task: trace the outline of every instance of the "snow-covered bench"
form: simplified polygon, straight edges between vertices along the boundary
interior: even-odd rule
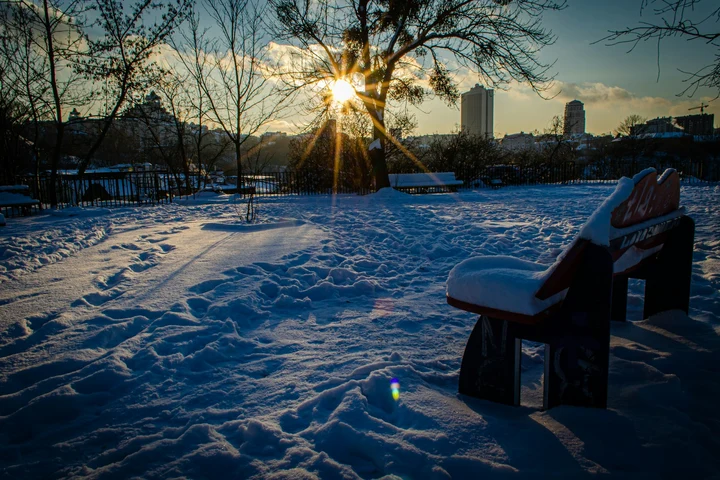
[[[454,172],[442,172],[438,173],[389,174],[390,185],[397,190],[402,190],[414,193],[425,193],[445,191],[456,191],[459,186],[463,185],[463,181],[456,179]]]
[[[6,185],[0,187],[0,211],[4,211],[6,216],[13,216],[14,211],[18,211],[23,215],[29,215],[35,206],[39,207],[40,203],[38,199],[31,198],[30,193],[29,186],[25,185]]]
[[[644,318],[662,311],[676,309],[688,312],[694,231],[694,223],[679,206],[679,177],[675,170],[669,169],[658,179],[655,169],[646,169],[631,179],[621,178],[615,190],[593,214],[574,240],[551,267],[507,256],[477,257],[463,261],[450,272],[447,285],[447,301],[450,305],[481,315],[468,341],[462,361],[459,384],[459,393],[512,405],[519,405],[521,338],[545,343],[544,408],[550,408],[563,404],[606,408],[610,330],[610,320],[624,321],[626,314],[628,278],[645,279]]]

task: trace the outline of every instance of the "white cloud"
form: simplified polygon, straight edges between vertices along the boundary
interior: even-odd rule
[[[294,121],[282,120],[273,120],[265,124],[263,131],[283,132],[293,134],[297,133],[302,130],[303,126]]]
[[[635,97],[630,91],[618,86],[610,86],[597,82],[594,83],[586,82],[580,84],[556,81],[550,92],[556,98],[565,102],[577,99],[588,105],[599,103],[618,102],[626,102],[631,100]]]

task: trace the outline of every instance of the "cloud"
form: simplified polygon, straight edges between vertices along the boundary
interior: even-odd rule
[[[272,120],[264,125],[263,131],[276,131],[283,132],[291,134],[295,134],[302,130],[303,125],[302,125],[296,121],[278,120]]]
[[[720,101],[713,102],[711,97],[681,98],[671,95],[667,97],[640,95],[619,85],[609,85],[597,82],[575,83],[557,80],[549,91],[544,93],[545,97],[556,95],[549,101],[542,100],[528,85],[515,82],[510,84],[507,90],[497,97],[495,104],[496,124],[499,130],[510,132],[527,131],[534,128],[543,129],[554,115],[562,116],[565,103],[575,99],[582,101],[585,105],[587,131],[596,133],[613,131],[621,121],[630,114],[637,114],[649,118],[687,115],[700,113],[698,109],[688,110],[698,106],[703,102],[710,105],[704,112],[720,115]]]
[[[647,116],[675,116],[687,114],[689,108],[699,105],[701,101],[706,103],[713,100],[709,97],[687,98],[648,96],[642,96],[619,86],[608,85],[598,82],[573,83],[556,80],[551,89],[545,94],[555,101],[563,104],[573,100],[579,100],[584,103],[587,109],[600,110],[630,110],[639,112]],[[516,100],[530,100],[536,96],[528,85],[519,83],[512,83],[507,91],[507,95]],[[716,107],[711,104],[710,110]]]
[[[630,109],[648,116],[679,116],[693,113],[690,109],[697,106],[702,102],[707,103],[712,101],[712,97],[684,98],[673,97],[669,98],[653,96],[641,96],[619,86],[610,86],[599,82],[593,83],[588,82],[579,84],[557,81],[553,91],[558,95],[554,98],[559,101],[566,102],[576,99],[585,103],[586,108],[614,110],[621,110]],[[718,106],[711,103],[709,110],[716,110]]]
[[[587,82],[581,84],[558,81],[556,81],[550,92],[559,100],[568,101],[577,99],[586,104],[604,103],[611,102],[626,102],[631,100],[635,97],[630,91],[618,86],[610,86],[597,82],[593,83]]]

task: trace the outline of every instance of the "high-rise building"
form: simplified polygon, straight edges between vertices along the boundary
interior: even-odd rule
[[[466,92],[461,95],[461,129],[472,135],[479,135],[488,138],[493,138],[494,93],[493,89],[486,89],[477,83],[470,91]]]
[[[578,100],[574,100],[567,103],[565,107],[564,120],[564,129],[563,134],[566,135],[585,134],[585,117],[584,104]]]

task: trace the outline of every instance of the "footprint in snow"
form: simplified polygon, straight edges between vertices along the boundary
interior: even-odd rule
[[[108,276],[102,275],[98,277],[95,281],[96,286],[102,290],[106,290],[110,289],[114,287],[126,278],[126,273],[127,269],[122,269],[115,273]]]
[[[136,273],[140,273],[149,269],[157,265],[154,263],[143,262],[141,263],[136,263],[129,265],[129,267],[132,271]]]
[[[72,305],[74,307],[88,305],[97,307],[102,305],[122,295],[123,292],[117,289],[112,289],[107,291],[101,292],[91,293],[84,296],[80,299],[76,300]]]
[[[199,294],[203,294],[208,292],[214,289],[221,284],[225,282],[225,280],[210,280],[203,282],[192,287],[190,289],[191,292]]]
[[[149,238],[148,237],[147,242],[155,244],[166,241],[170,237],[164,236],[157,238]]]
[[[137,251],[141,250],[141,247],[133,243],[124,243],[126,244],[117,245],[110,247],[113,249],[121,249],[126,250]]]
[[[177,248],[173,245],[169,244],[160,244],[159,246],[162,251],[162,253],[168,253]]]

